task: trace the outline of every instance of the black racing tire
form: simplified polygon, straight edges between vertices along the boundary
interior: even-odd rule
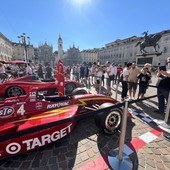
[[[111,135],[115,134],[120,128],[122,120],[122,116],[123,112],[120,108],[114,108],[112,109],[111,109],[106,112],[102,112],[96,115],[95,117],[95,121],[96,125],[102,132],[106,134]],[[101,109],[109,107],[115,105],[111,103],[105,103],[101,105],[100,105],[98,109]]]
[[[7,89],[5,94],[7,94],[4,96],[9,97],[20,96],[25,94],[25,91],[23,90],[24,89],[18,86],[13,86],[11,87],[10,87]]]
[[[77,88],[73,90],[71,94],[72,95],[78,95],[87,94],[88,93],[85,89],[81,88]]]
[[[67,84],[66,82],[65,89],[65,94],[68,95],[72,94],[72,92],[75,88],[76,90],[76,84],[72,82],[68,82]]]

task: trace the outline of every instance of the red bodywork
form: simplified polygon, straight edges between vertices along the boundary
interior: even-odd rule
[[[45,91],[45,90],[50,89],[57,89],[58,85],[54,82],[45,82],[37,81],[33,80],[32,76],[27,75],[29,76],[25,76],[18,78],[9,80],[3,83],[0,83],[0,96],[1,98],[8,97],[7,94],[7,90],[12,87],[19,87],[23,89],[24,90],[24,94],[26,94],[30,91],[32,87],[37,87]],[[64,82],[64,86],[67,86],[67,84],[71,83],[75,85],[75,88],[80,87],[80,84],[78,82],[69,80],[67,80]]]
[[[3,139],[3,135],[14,133],[22,130],[31,128],[50,123],[55,121],[64,119],[75,116],[75,115],[85,113],[90,111],[96,109],[96,106],[99,106],[104,103],[111,103],[115,104],[117,101],[109,97],[103,95],[87,94],[83,95],[67,96],[58,97],[58,96],[45,97],[44,99],[38,99],[36,90],[32,90],[26,95],[15,97],[8,98],[1,102],[0,105],[0,157],[4,157],[6,156],[13,155],[35,149],[48,144],[57,140],[67,135],[75,127],[76,121],[71,122],[56,126],[32,133],[18,137],[1,141]]]
[[[69,96],[40,96],[38,92],[39,88],[31,88],[31,84],[27,94],[25,95],[7,98],[0,102],[0,158],[17,154],[32,150],[51,143],[57,140],[62,138],[71,132],[75,126],[77,121],[75,120],[58,125],[46,127],[51,123],[78,115],[79,114],[87,113],[93,110],[97,110],[98,107],[104,103],[110,103],[114,104],[118,102],[117,101],[109,97],[103,95],[95,94],[88,94]],[[58,91],[62,92],[65,87],[61,84],[60,90]],[[56,77],[59,84],[64,80]],[[24,130],[29,130],[26,135],[22,135]],[[35,129],[42,126],[43,124],[44,126],[42,130]],[[14,136],[20,133],[19,136]],[[35,131],[29,131],[33,129]],[[58,76],[59,71],[56,75]]]

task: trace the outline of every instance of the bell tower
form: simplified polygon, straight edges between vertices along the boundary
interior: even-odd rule
[[[58,43],[58,58],[61,59],[62,59],[63,55],[63,44],[61,36],[59,34]]]

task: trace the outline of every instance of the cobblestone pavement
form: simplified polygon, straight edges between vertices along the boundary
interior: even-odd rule
[[[93,118],[87,118],[80,121],[79,122],[74,130],[69,135],[62,139],[52,144],[30,152],[1,160],[0,161],[0,170],[16,170],[20,169],[35,170],[70,170],[79,168],[80,169],[89,162],[107,154],[110,150],[119,147],[119,138],[120,134],[118,133],[112,136],[108,136],[101,133],[95,125]],[[170,169],[170,143],[161,136],[137,151],[132,153],[130,157],[132,161],[134,170],[158,170],[166,170]],[[126,136],[126,143],[136,138],[156,127],[143,121],[134,115],[132,118],[128,118]],[[164,115],[157,115],[152,111],[157,108],[157,98],[153,98],[145,101],[135,103],[129,106],[129,108],[132,108],[141,112],[146,113],[155,119],[164,119]],[[156,94],[156,89],[149,87],[146,96],[151,96]],[[120,102],[120,91],[118,91],[118,99]],[[113,91],[112,97],[115,97],[115,92]],[[96,167],[97,170],[103,170],[99,168],[101,167]],[[155,79],[153,76],[153,84],[155,83]],[[110,169],[109,166],[105,169]],[[121,90],[121,87],[118,88]]]

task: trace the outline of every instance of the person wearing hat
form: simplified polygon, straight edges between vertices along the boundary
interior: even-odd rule
[[[170,57],[168,57],[167,60],[167,65],[165,66],[161,66],[158,68],[158,72],[157,75],[159,78],[159,83],[157,83],[157,87],[158,101],[158,109],[154,111],[156,113],[163,114],[165,110],[165,103],[167,103],[170,91]]]
[[[142,100],[144,97],[145,92],[146,94],[147,86],[148,84],[150,79],[151,79],[150,75],[147,73],[148,69],[147,67],[143,67],[143,70],[142,68],[141,72],[137,77],[139,80],[139,88],[138,99],[141,97]]]

